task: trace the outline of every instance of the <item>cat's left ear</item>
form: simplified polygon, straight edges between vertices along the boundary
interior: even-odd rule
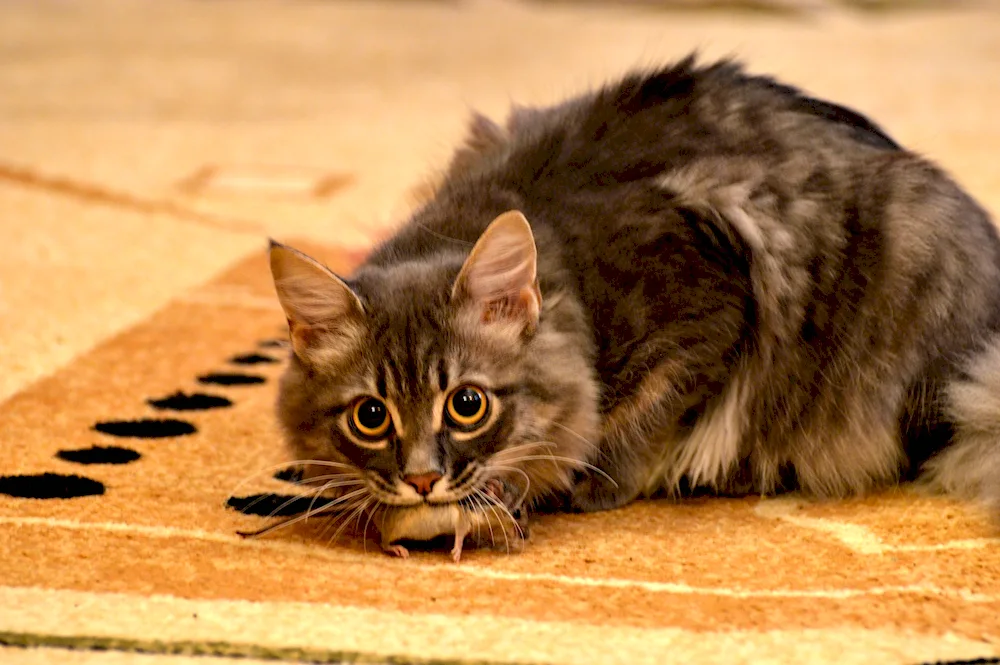
[[[499,216],[490,224],[476,243],[454,283],[452,293],[452,301],[475,307],[483,323],[512,323],[521,327],[522,331],[533,332],[537,326],[542,301],[537,279],[537,253],[530,225],[520,211],[509,211]]]

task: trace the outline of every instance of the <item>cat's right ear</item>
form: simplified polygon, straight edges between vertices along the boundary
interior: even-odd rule
[[[294,249],[271,240],[269,254],[271,270],[277,295],[288,322],[292,347],[301,360],[319,362],[356,340],[363,334],[364,307],[361,301],[345,282],[317,261]]]

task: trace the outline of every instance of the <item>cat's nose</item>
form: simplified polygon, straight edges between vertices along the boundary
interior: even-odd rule
[[[432,472],[422,474],[410,475],[404,476],[403,480],[414,488],[419,495],[423,496],[428,495],[431,491],[435,482],[442,478],[441,473]]]

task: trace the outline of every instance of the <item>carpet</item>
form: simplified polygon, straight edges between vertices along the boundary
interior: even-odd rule
[[[86,7],[56,2],[7,3],[0,8],[1,82],[0,169],[0,346],[3,350],[0,417],[0,662],[11,663],[589,663],[997,662],[1000,646],[1000,538],[977,506],[898,490],[862,499],[816,504],[793,497],[640,502],[609,514],[539,516],[524,552],[469,550],[457,566],[442,552],[416,552],[406,561],[383,556],[373,536],[334,535],[320,518],[250,540],[236,534],[268,525],[295,492],[271,409],[287,352],[283,316],[274,299],[264,255],[266,235],[293,243],[345,274],[425,190],[419,178],[441,164],[460,130],[466,102],[498,115],[509,99],[550,101],[631,62],[676,56],[710,37],[713,50],[739,50],[766,69],[872,114],[903,142],[933,155],[995,213],[1000,209],[999,132],[991,112],[999,96],[995,12],[909,13],[892,22],[840,13],[819,23],[547,6],[280,2],[145,4],[102,0]]]

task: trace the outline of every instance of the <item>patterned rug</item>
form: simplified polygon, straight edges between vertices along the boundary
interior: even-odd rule
[[[447,663],[684,664],[997,662],[1000,652],[1000,536],[975,506],[898,490],[865,499],[815,505],[795,498],[640,502],[613,513],[536,517],[527,546],[467,551],[456,566],[443,549],[416,552],[406,561],[381,554],[373,530],[360,521],[342,532],[318,518],[250,540],[241,536],[303,509],[273,418],[276,383],[286,359],[284,318],[275,300],[263,252],[268,234],[313,253],[347,273],[390,220],[398,218],[414,180],[445,160],[470,105],[499,116],[512,100],[545,104],[635,64],[669,60],[700,46],[717,55],[738,52],[760,68],[870,113],[904,143],[935,157],[996,215],[1000,210],[997,12],[835,13],[809,20],[769,14],[675,13],[577,3],[169,2],[32,0],[0,4],[0,146],[0,517],[0,663],[38,664]]]
[[[0,561],[0,643],[105,655],[105,651],[251,657],[299,662],[715,662],[810,661],[836,655],[838,662],[909,662],[993,656],[1000,641],[1000,541],[973,507],[897,492],[864,500],[814,506],[794,498],[639,503],[615,513],[539,517],[524,552],[472,551],[456,566],[440,551],[419,552],[407,561],[382,555],[372,529],[367,540],[345,532],[335,541],[321,518],[252,540],[236,534],[270,524],[268,515],[301,511],[271,414],[276,381],[285,359],[282,316],[273,299],[264,255],[258,253],[0,406]],[[336,270],[347,272],[358,255],[306,244]]]

